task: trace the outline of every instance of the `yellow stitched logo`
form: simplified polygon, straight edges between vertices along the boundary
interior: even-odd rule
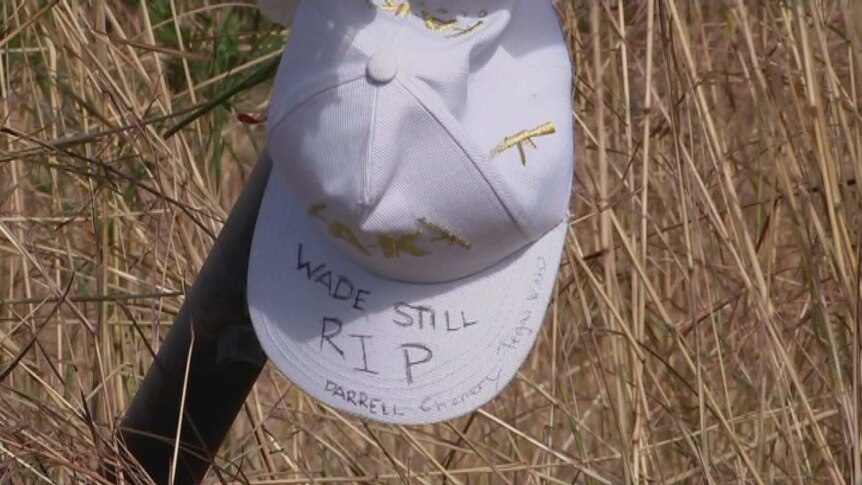
[[[458,26],[458,20],[456,19],[446,20],[436,17],[428,11],[422,10],[422,15],[426,28],[436,32],[443,32],[451,30]]]
[[[347,243],[354,248],[366,255],[371,256],[372,254],[349,227],[338,221],[333,221],[328,226],[328,230],[330,235]]]
[[[448,245],[458,244],[465,249],[471,249],[471,245],[461,237],[453,233],[447,229],[437,224],[430,222],[424,217],[420,219],[420,223],[429,228],[437,233],[437,236],[431,239],[431,241],[444,241],[448,243]]]
[[[527,161],[524,145],[527,144],[534,148],[538,148],[532,138],[543,136],[547,136],[556,133],[556,129],[553,122],[549,122],[530,130],[525,130],[511,136],[507,137],[491,151],[491,157],[493,158],[514,147],[518,149],[522,165],[526,165]]]
[[[326,203],[317,203],[309,206],[307,213],[309,217],[317,219],[323,222],[329,235],[344,242],[354,249],[367,256],[374,256],[377,251],[387,258],[399,258],[406,254],[415,257],[422,257],[430,255],[433,251],[427,249],[427,245],[445,243],[450,246],[456,244],[465,249],[471,249],[471,245],[466,240],[447,229],[424,218],[419,219],[420,227],[413,231],[402,233],[381,234],[376,236],[376,243],[365,243],[350,226],[336,219],[330,220],[324,215],[327,208]],[[426,234],[423,228],[429,229],[431,234]]]
[[[431,254],[431,252],[416,246],[417,240],[422,234],[421,230],[399,235],[382,235],[378,236],[378,242],[385,257],[390,258],[398,258],[403,253],[409,254],[415,257],[422,257]]]
[[[474,31],[484,23],[480,20],[467,27],[462,27],[461,24],[457,18],[446,20],[435,16],[430,12],[423,10],[422,15],[426,28],[436,32],[447,32],[451,31],[456,32],[449,37],[456,37],[468,34]]]
[[[394,0],[384,0],[383,4],[378,6],[381,9],[385,11],[394,13],[398,17],[405,17],[412,12],[412,8],[408,0],[399,4]]]
[[[422,10],[422,17],[425,27],[430,30],[436,32],[454,32],[447,37],[457,37],[469,34],[473,32],[483,24],[483,20],[479,20],[470,25],[465,27],[457,18],[445,19],[435,16],[431,12]],[[389,12],[400,18],[406,17],[414,11],[409,0],[384,0],[378,1],[368,0],[369,4],[384,11]],[[485,10],[479,11],[479,18],[484,18],[489,13]]]

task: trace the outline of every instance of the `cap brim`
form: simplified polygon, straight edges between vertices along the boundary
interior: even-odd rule
[[[493,398],[507,385],[530,352],[543,321],[556,276],[567,226],[564,222],[533,243],[478,274],[442,284],[415,284],[383,278],[355,264],[328,240],[305,209],[294,201],[276,171],[270,177],[259,214],[249,261],[248,298],[250,314],[261,345],[276,367],[302,390],[333,408],[376,421],[404,424],[424,424],[450,419],[469,413]]]

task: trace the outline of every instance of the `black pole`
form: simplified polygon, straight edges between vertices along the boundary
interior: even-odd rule
[[[167,483],[171,472],[182,396],[185,382],[185,401],[174,484],[198,484],[203,478],[266,361],[252,328],[246,301],[246,287],[249,252],[258,211],[271,168],[269,157],[264,155],[252,172],[245,188],[230,214],[170,330],[158,350],[156,358],[129,407],[120,426],[121,437],[127,448],[156,483]]]

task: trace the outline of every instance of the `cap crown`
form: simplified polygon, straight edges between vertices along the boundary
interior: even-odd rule
[[[307,208],[308,216],[350,257],[369,270],[386,277],[415,282],[438,282],[458,279],[488,267],[543,235],[565,218],[572,178],[571,65],[552,4],[547,0],[424,1],[386,0],[367,2],[348,0],[315,0],[302,2],[278,73],[269,116],[269,148],[276,176],[281,176],[296,199]]]

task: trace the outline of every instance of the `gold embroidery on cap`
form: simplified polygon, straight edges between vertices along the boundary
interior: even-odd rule
[[[491,152],[492,159],[505,151],[514,147],[518,148],[519,153],[522,165],[526,166],[526,153],[524,148],[524,144],[528,144],[534,148],[538,147],[533,140],[534,137],[547,136],[556,133],[555,123],[549,122],[530,130],[525,130],[511,136],[504,138],[504,141],[495,147]]]
[[[431,252],[416,246],[417,239],[422,235],[421,229],[407,233],[396,235],[380,235],[378,239],[381,249],[385,257],[390,258],[399,258],[402,252],[417,257],[422,257],[431,254]]]
[[[321,213],[327,208],[327,204],[323,203],[318,203],[310,206],[307,212],[309,216],[320,219],[326,223],[326,218]]]
[[[412,8],[409,1],[404,2],[399,4],[394,0],[384,0],[383,5],[377,6],[384,11],[393,12],[396,16],[401,18],[405,17],[412,12]]]
[[[459,236],[453,233],[449,230],[439,225],[434,223],[423,217],[420,219],[420,223],[434,231],[439,235],[431,239],[431,241],[446,241],[450,246],[453,244],[457,244],[466,249],[471,249],[471,244]]]
[[[423,257],[433,253],[425,249],[419,245],[423,232],[421,228],[405,233],[386,234],[377,236],[378,245],[364,243],[353,229],[348,225],[335,218],[331,222],[322,214],[328,207],[326,203],[316,203],[309,206],[306,213],[311,217],[324,222],[329,235],[344,242],[364,255],[372,257],[380,253],[386,258],[399,258],[404,254],[416,257]],[[430,242],[435,241],[431,238]]]
[[[465,28],[456,28],[457,32],[449,37],[458,37],[472,33],[484,23],[481,19],[469,27]]]
[[[446,37],[458,37],[472,33],[484,23],[481,19],[466,27],[457,18],[447,19],[441,18],[426,10],[421,10],[422,18],[426,28],[435,32],[454,32]],[[414,11],[410,0],[366,0],[370,6],[389,12],[400,18],[406,17]],[[484,18],[488,13],[485,9],[479,12],[479,18]],[[442,15],[447,14],[449,10],[440,9],[437,14]],[[465,10],[462,15],[467,16],[467,12]]]
[[[334,221],[328,225],[328,232],[334,237],[347,243],[367,256],[372,256],[371,252],[366,248],[350,228],[338,221]]]
[[[423,10],[422,15],[426,28],[436,32],[444,32],[455,29],[458,25],[458,20],[456,19],[446,20],[436,17],[430,12]]]
[[[319,220],[323,222],[329,235],[344,242],[351,247],[365,255],[372,257],[381,254],[387,258],[399,258],[403,255],[408,255],[416,257],[426,257],[434,252],[422,246],[423,242],[432,246],[436,243],[442,243],[450,245],[457,245],[467,250],[472,248],[470,243],[450,230],[423,217],[417,220],[423,226],[407,233],[393,233],[376,235],[377,244],[365,244],[360,237],[365,233],[357,233],[351,226],[342,222],[336,218],[330,220],[323,215],[329,206],[323,202],[310,205],[307,211],[308,216]],[[423,227],[429,230],[427,234],[423,231]]]

